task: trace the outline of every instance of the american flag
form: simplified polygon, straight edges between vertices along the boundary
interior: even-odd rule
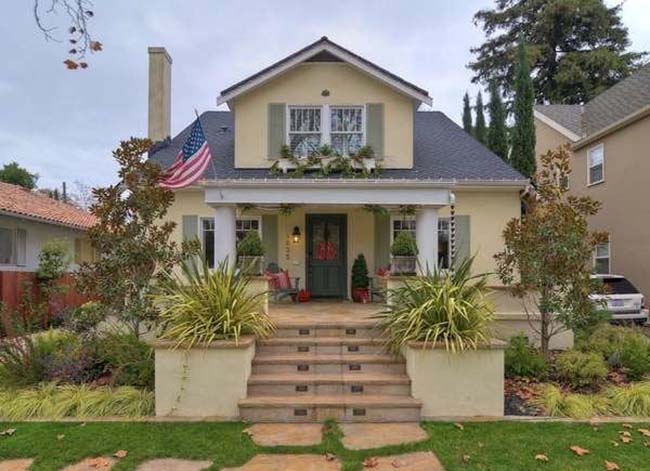
[[[209,164],[212,157],[200,122],[198,116],[192,126],[190,135],[177,156],[174,162],[164,173],[160,185],[166,188],[175,189],[182,188],[191,185],[201,177]]]

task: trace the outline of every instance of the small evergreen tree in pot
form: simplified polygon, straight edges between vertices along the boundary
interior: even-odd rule
[[[239,266],[244,270],[250,274],[261,274],[263,266],[264,254],[264,247],[257,231],[249,231],[242,240],[237,243],[237,251]]]
[[[417,250],[417,246],[415,241],[408,231],[400,231],[396,236],[391,247],[392,261],[392,272],[396,274],[415,274]]]
[[[370,281],[368,275],[368,269],[366,260],[364,254],[359,254],[352,266],[352,274],[351,278],[352,296],[354,302],[366,302],[370,299],[369,290]]]

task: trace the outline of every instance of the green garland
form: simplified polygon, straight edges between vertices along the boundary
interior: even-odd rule
[[[281,160],[285,160],[296,166],[286,173],[290,178],[302,178],[307,171],[315,170],[314,176],[318,178],[327,177],[334,173],[349,178],[368,178],[375,177],[383,172],[383,165],[376,160],[374,150],[368,145],[360,148],[358,152],[347,157],[335,152],[329,144],[321,146],[313,152],[305,159],[299,159],[292,152],[289,146],[283,145],[280,152],[281,159],[276,161],[269,169],[269,173],[274,176],[279,176],[285,174],[279,164]],[[375,169],[367,169],[363,164],[364,159],[375,159]],[[352,163],[357,163],[361,168],[357,169]],[[331,159],[326,164],[323,159]]]

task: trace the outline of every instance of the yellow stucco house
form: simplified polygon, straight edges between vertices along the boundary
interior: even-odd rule
[[[348,298],[350,294],[350,269],[356,256],[364,253],[371,274],[391,265],[390,245],[397,231],[409,231],[417,241],[421,266],[450,266],[453,260],[476,254],[475,270],[482,272],[494,271],[493,255],[503,247],[501,233],[506,222],[520,213],[519,194],[528,181],[440,112],[418,111],[419,105],[433,103],[428,92],[325,38],[325,37],[222,91],[216,102],[227,105],[228,111],[206,111],[200,118],[214,159],[199,185],[179,191],[168,216],[178,223],[175,238],[199,236],[209,262],[235,256],[236,244],[248,231],[258,231],[265,247],[265,261],[287,269],[316,297]],[[170,95],[171,59],[163,48],[151,48],[149,129],[152,140],[160,142],[170,135]],[[369,145],[376,157],[370,161],[368,176],[360,170],[351,175],[333,172],[326,176],[313,169],[296,178],[295,164],[281,157],[285,145],[299,161],[324,144],[345,157]],[[189,134],[189,126],[151,154],[153,159],[168,167]],[[335,256],[323,261],[317,249],[326,240],[335,244]],[[375,165],[383,167],[381,172],[372,171]],[[406,217],[404,207],[411,208]]]
[[[211,347],[186,358],[162,345],[156,352],[156,410],[158,415],[210,416],[255,421],[308,421],[329,418],[351,421],[417,421],[422,417],[503,414],[503,350],[493,345],[452,358],[443,351],[408,351],[399,359],[385,352],[371,316],[382,307],[337,302],[351,297],[351,268],[356,256],[364,254],[371,276],[396,270],[391,245],[398,233],[406,231],[417,241],[419,269],[448,268],[463,258],[476,254],[475,272],[494,272],[494,254],[503,248],[502,232],[507,221],[520,216],[520,194],[529,181],[440,112],[419,110],[422,104],[432,105],[430,93],[323,37],[319,40],[222,91],[216,102],[229,110],[204,112],[200,118],[213,158],[201,181],[177,192],[167,217],[176,222],[175,240],[199,238],[208,264],[236,258],[237,243],[253,230],[260,235],[266,263],[289,271],[314,298],[329,298],[331,303],[276,304],[269,307],[278,327],[274,338]],[[149,48],[149,135],[156,143],[149,156],[165,168],[172,163],[190,133],[190,125],[170,139],[171,59],[164,48]],[[502,337],[528,329],[527,317],[502,294],[500,314],[507,317]],[[192,378],[180,385],[184,362],[188,360]],[[179,405],[178,388],[186,393]]]

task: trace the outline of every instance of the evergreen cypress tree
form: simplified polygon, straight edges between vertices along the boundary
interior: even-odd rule
[[[482,143],[487,145],[487,133],[482,96],[481,92],[479,90],[476,100],[476,106],[475,110],[476,114],[476,123],[474,131],[474,137]]]
[[[533,108],[534,100],[534,94],[533,85],[530,74],[530,66],[526,54],[526,48],[523,40],[521,37],[518,45],[515,69],[516,69],[514,87],[514,123],[511,159],[511,165],[526,177],[532,177],[535,171],[535,134]]]
[[[490,118],[490,122],[488,130],[488,147],[496,154],[506,161],[508,160],[508,151],[509,149],[506,122],[506,113],[501,96],[501,92],[495,81],[490,82],[490,101],[488,106]]]
[[[469,94],[466,92],[463,98],[463,116],[462,114],[463,128],[467,133],[472,134],[473,129],[472,122],[472,118],[470,101]]]

